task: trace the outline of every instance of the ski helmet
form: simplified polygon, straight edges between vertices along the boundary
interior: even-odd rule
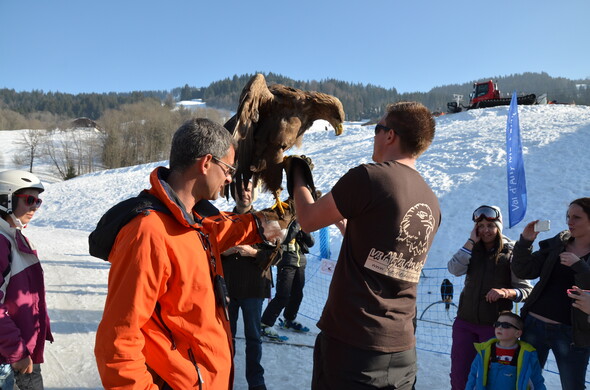
[[[5,212],[11,214],[13,210],[13,194],[18,191],[24,189],[28,189],[30,188],[39,190],[40,193],[44,191],[44,187],[39,179],[33,174],[27,171],[18,170],[0,171],[0,210]]]

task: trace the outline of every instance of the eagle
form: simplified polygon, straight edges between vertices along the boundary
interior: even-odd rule
[[[237,142],[237,165],[234,180],[238,187],[252,179],[254,187],[262,182],[264,190],[272,192],[277,202],[277,206],[282,210],[279,196],[282,189],[283,153],[294,145],[300,146],[304,134],[316,120],[322,119],[328,121],[339,136],[342,132],[345,115],[342,104],[338,98],[324,93],[304,91],[279,84],[267,85],[265,78],[262,74],[255,74],[242,89],[236,114],[225,123],[224,127],[230,131]]]

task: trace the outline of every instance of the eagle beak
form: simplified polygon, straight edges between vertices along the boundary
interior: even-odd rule
[[[342,134],[343,132],[343,126],[341,123],[339,124],[335,127],[335,135],[338,136]]]

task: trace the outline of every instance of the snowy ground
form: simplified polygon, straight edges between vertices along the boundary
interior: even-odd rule
[[[46,362],[43,366],[46,389],[101,389],[93,357],[94,335],[101,316],[106,293],[109,264],[87,254],[87,237],[104,211],[118,201],[136,194],[148,185],[148,174],[158,163],[90,174],[65,182],[58,181],[46,162],[41,161],[37,172],[47,184],[47,191],[43,194],[44,204],[25,233],[38,247],[45,272],[50,312],[55,342],[46,348]],[[495,204],[507,210],[505,159],[504,147],[507,107],[498,107],[444,116],[437,119],[437,135],[430,149],[419,161],[418,167],[439,196],[443,214],[443,221],[427,262],[427,268],[445,267],[448,259],[466,239],[471,229],[471,211],[481,204]],[[564,215],[569,202],[577,197],[590,196],[590,183],[587,171],[590,160],[590,107],[549,105],[545,106],[525,106],[519,108],[528,190],[528,210],[525,220],[512,229],[505,229],[504,234],[515,240],[526,222],[535,219],[551,219],[551,231],[541,234],[540,239],[549,237],[566,228]],[[373,129],[350,122],[340,138],[324,130],[325,123],[319,123],[305,135],[303,148],[293,152],[310,156],[315,164],[314,176],[319,190],[325,193],[350,168],[371,159]],[[293,341],[310,347],[264,344],[263,359],[268,387],[272,389],[309,389],[311,372],[313,335],[289,335]],[[417,389],[448,389],[449,358],[448,354],[427,352],[424,348],[418,351],[419,365]],[[18,152],[17,142],[21,136],[22,131],[0,131],[0,170],[15,168],[11,155]],[[238,339],[235,389],[247,389],[244,374],[244,341]],[[341,238],[333,228],[331,238],[332,258],[336,258]],[[545,373],[548,389],[560,388],[557,374]],[[313,316],[300,316],[303,322],[317,333]],[[221,199],[215,203],[220,209],[229,210],[234,205]],[[263,195],[257,200],[256,207],[266,207],[270,197]],[[302,310],[319,303],[307,303],[307,289]],[[509,223],[505,212],[505,227]]]

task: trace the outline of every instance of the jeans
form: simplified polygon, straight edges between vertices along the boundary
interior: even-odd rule
[[[303,298],[303,290],[305,283],[305,266],[299,267],[288,265],[283,266],[279,265],[277,269],[277,276],[276,293],[274,298],[270,302],[266,308],[262,317],[262,323],[269,326],[273,326],[280,313],[284,310],[284,318],[291,321],[295,320],[301,303]]]
[[[260,363],[262,354],[261,333],[261,315],[263,298],[245,298],[241,299],[231,298],[229,305],[230,326],[234,340],[234,348],[235,346],[235,339],[237,328],[237,321],[240,307],[241,307],[244,326],[244,331],[246,342],[245,354],[246,356],[246,380],[250,388],[257,386],[264,385],[264,369]]]
[[[15,380],[16,384],[20,390],[44,390],[40,364],[33,364],[33,369],[32,373],[26,374],[19,373],[15,373]]]
[[[14,372],[13,374],[12,368],[10,364],[0,364],[0,390],[12,390],[14,386]]]
[[[550,349],[552,351],[557,363],[560,378],[563,390],[581,390],[585,389],[585,377],[590,355],[590,347],[576,347],[573,343],[572,326],[561,324],[550,324],[529,315],[525,318],[524,332],[521,339],[533,345],[536,349],[541,367],[544,367]]]
[[[416,348],[404,351],[389,353],[371,350],[365,350],[352,346],[330,337],[321,332],[317,336],[314,349],[312,382],[311,390],[341,390],[339,389],[352,390],[387,389],[411,390],[415,381],[415,376],[417,371],[416,360]]]
[[[477,352],[474,346],[475,342],[483,342],[495,337],[495,329],[490,325],[477,325],[461,319],[456,318],[453,324],[452,333],[451,364],[451,368],[450,377],[452,390],[464,390],[467,382],[471,366]]]

